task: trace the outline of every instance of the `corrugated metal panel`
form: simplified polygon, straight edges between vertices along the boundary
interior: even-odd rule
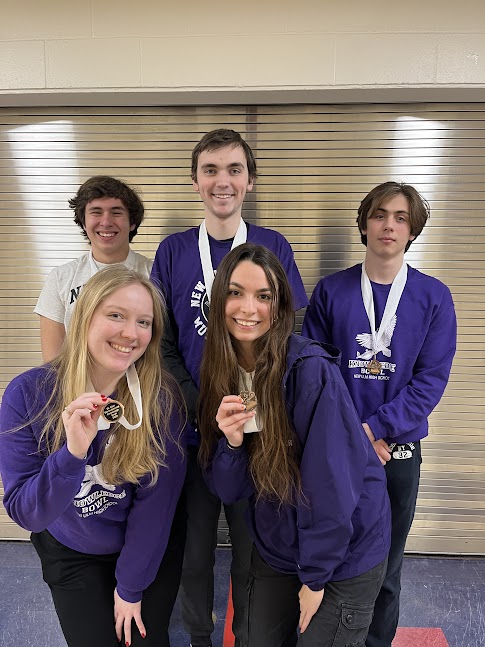
[[[330,105],[175,108],[96,108],[4,109],[0,111],[0,319],[3,335],[0,345],[0,392],[17,373],[41,362],[37,317],[31,312],[48,270],[80,254],[86,248],[67,208],[67,201],[87,177],[99,173],[116,175],[141,188],[148,216],[135,240],[134,249],[152,258],[162,236],[198,224],[203,214],[190,182],[190,151],[204,133],[221,125],[239,130],[255,150],[261,175],[252,194],[248,194],[245,216],[248,220],[280,230],[291,242],[309,294],[320,277],[362,260],[363,248],[354,222],[359,201],[374,185],[392,178],[414,184],[431,202],[433,218],[406,257],[412,265],[445,281],[453,292],[459,320],[459,344],[450,384],[437,410],[431,416],[431,435],[423,444],[424,462],[419,504],[407,548],[421,552],[462,553],[485,553],[485,458],[483,384],[485,373],[484,318],[485,304],[485,104],[402,104],[394,105]],[[0,512],[0,536],[13,537],[18,531]]]

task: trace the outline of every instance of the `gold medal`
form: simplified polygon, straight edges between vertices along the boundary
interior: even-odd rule
[[[241,391],[239,395],[243,401],[243,403],[246,407],[246,411],[251,411],[255,409],[257,405],[257,399],[255,393],[252,391],[245,391]]]
[[[107,422],[112,423],[117,421],[124,416],[124,405],[117,401],[112,401],[103,406],[101,414]]]
[[[368,362],[367,367],[366,367],[369,373],[373,375],[378,375],[380,374],[382,370],[382,366],[381,362],[378,361],[374,355],[374,358]]]

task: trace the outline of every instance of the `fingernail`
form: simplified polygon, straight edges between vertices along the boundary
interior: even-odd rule
[[[101,396],[100,396],[103,401],[106,401],[108,399],[107,396],[101,394]]]
[[[93,406],[93,409],[97,409],[98,407],[98,405],[96,404],[91,405]]]
[[[146,634],[145,633],[141,633],[142,638],[145,638],[146,636]]]
[[[126,647],[130,647],[130,644],[127,640],[125,643]]]

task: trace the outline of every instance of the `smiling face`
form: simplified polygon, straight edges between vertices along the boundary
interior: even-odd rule
[[[84,229],[91,243],[94,259],[102,263],[115,263],[122,262],[127,258],[129,251],[129,236],[135,225],[130,225],[130,218],[129,213],[123,202],[117,198],[104,197],[90,201],[86,206],[85,213]]]
[[[153,303],[151,295],[145,287],[137,283],[133,283],[114,291],[95,310],[88,328],[88,349],[95,363],[92,380],[98,389],[103,385],[114,385],[131,364],[141,357],[149,344],[152,337],[153,313]]]
[[[193,184],[194,188],[200,195],[205,207],[206,217],[226,220],[234,216],[238,220],[241,215],[241,209],[247,191],[251,191],[254,183],[249,178],[246,156],[243,149],[239,146],[225,146],[211,151],[205,150],[200,153],[197,164],[197,177]]]
[[[240,350],[248,354],[252,348],[254,342],[270,329],[272,317],[272,306],[274,302],[274,295],[264,271],[261,267],[248,260],[244,260],[237,265],[230,278],[225,309],[225,320],[227,328],[233,340],[236,356]]]
[[[410,240],[414,240],[415,236],[411,235],[409,209],[409,200],[402,194],[398,194],[383,203],[372,213],[368,215],[366,226],[361,232],[367,236],[367,256],[384,259],[403,258],[406,246]]]

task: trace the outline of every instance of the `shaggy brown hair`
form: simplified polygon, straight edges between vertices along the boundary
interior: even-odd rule
[[[430,216],[430,208],[428,203],[424,197],[412,186],[407,184],[393,181],[390,181],[374,187],[362,201],[358,210],[358,216],[356,220],[361,234],[361,241],[367,247],[367,235],[362,232],[367,229],[367,219],[375,213],[383,204],[397,195],[402,194],[409,201],[409,214],[410,234],[414,237],[413,241],[408,241],[404,252],[408,250],[411,244],[420,234]]]

